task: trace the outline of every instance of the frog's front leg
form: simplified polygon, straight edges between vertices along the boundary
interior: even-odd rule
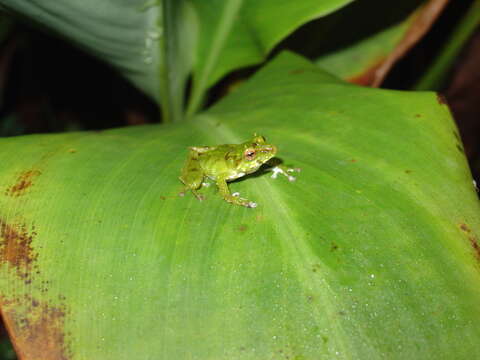
[[[238,197],[240,196],[235,196],[230,193],[227,182],[226,183],[226,178],[221,177],[217,177],[217,178],[216,182],[220,193],[224,199],[225,200],[230,203],[243,206],[250,208],[254,208],[257,207],[257,203]]]
[[[277,178],[278,174],[282,174],[288,178],[288,180],[292,182],[296,180],[296,177],[295,177],[289,173],[298,172],[302,171],[298,168],[289,168],[282,164],[278,164],[267,170],[274,172],[273,173],[270,177],[274,179]]]

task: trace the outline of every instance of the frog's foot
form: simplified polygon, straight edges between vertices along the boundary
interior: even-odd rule
[[[279,173],[289,178],[287,179],[292,182],[296,180],[296,177],[293,176],[288,173],[295,172],[299,172],[302,170],[298,168],[287,168],[283,166],[276,166],[270,169],[273,173],[270,178],[276,179]]]
[[[226,201],[232,204],[243,206],[250,208],[254,208],[258,205],[256,203],[240,197],[240,194],[237,192],[233,192],[235,193],[231,194],[228,188],[226,181],[221,179],[217,179],[217,183],[220,193],[225,201]]]
[[[228,202],[237,205],[245,206],[245,207],[249,208],[253,208],[257,207],[257,203],[247,200],[249,199],[242,198],[240,197],[240,193],[236,192],[232,193],[232,194],[225,197],[223,198]]]
[[[196,198],[200,201],[202,201],[206,198],[204,196],[200,194],[196,191],[192,189],[192,192]]]
[[[250,201],[246,199],[240,198],[238,198],[242,201],[237,204],[243,206],[244,206],[248,208],[255,208],[259,205],[256,202]]]
[[[239,192],[235,192],[230,195],[234,197],[235,197],[242,201],[243,202],[239,204],[241,205],[250,208],[254,208],[258,206],[258,204],[252,201],[250,201],[246,199],[240,197],[240,193]]]
[[[184,197],[186,193],[187,190],[191,190],[193,194],[199,201],[203,201],[205,198],[204,196],[200,194],[196,191],[193,189],[188,189],[188,188],[182,191],[178,194],[180,197]]]

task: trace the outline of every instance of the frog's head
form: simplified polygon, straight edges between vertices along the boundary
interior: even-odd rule
[[[276,155],[277,149],[274,145],[267,144],[265,138],[261,136],[254,134],[253,139],[242,144],[241,143],[242,159],[240,167],[243,172],[249,173],[255,171],[262,165],[270,159]]]

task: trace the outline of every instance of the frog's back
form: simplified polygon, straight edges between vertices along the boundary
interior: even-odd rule
[[[236,152],[238,145],[230,144],[218,145],[214,150],[207,152],[209,153],[200,154],[199,159],[202,169],[205,175],[213,179],[214,179],[220,175],[223,175],[230,172],[235,166]]]

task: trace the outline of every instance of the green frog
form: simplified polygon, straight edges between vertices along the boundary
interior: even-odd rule
[[[240,197],[238,192],[231,194],[228,187],[227,182],[234,180],[256,171],[276,155],[277,151],[277,147],[266,143],[265,137],[254,134],[253,139],[240,144],[226,144],[214,146],[189,147],[189,155],[179,178],[185,186],[185,190],[179,195],[184,196],[185,191],[191,190],[197,199],[203,200],[203,197],[196,191],[203,186],[209,186],[203,181],[207,178],[214,180],[218,186],[220,194],[227,202],[251,208],[257,207],[257,203]],[[287,168],[281,165],[278,165],[271,168],[273,172],[272,178],[276,178],[278,174],[284,174],[291,182],[296,178],[288,173],[300,170]]]

